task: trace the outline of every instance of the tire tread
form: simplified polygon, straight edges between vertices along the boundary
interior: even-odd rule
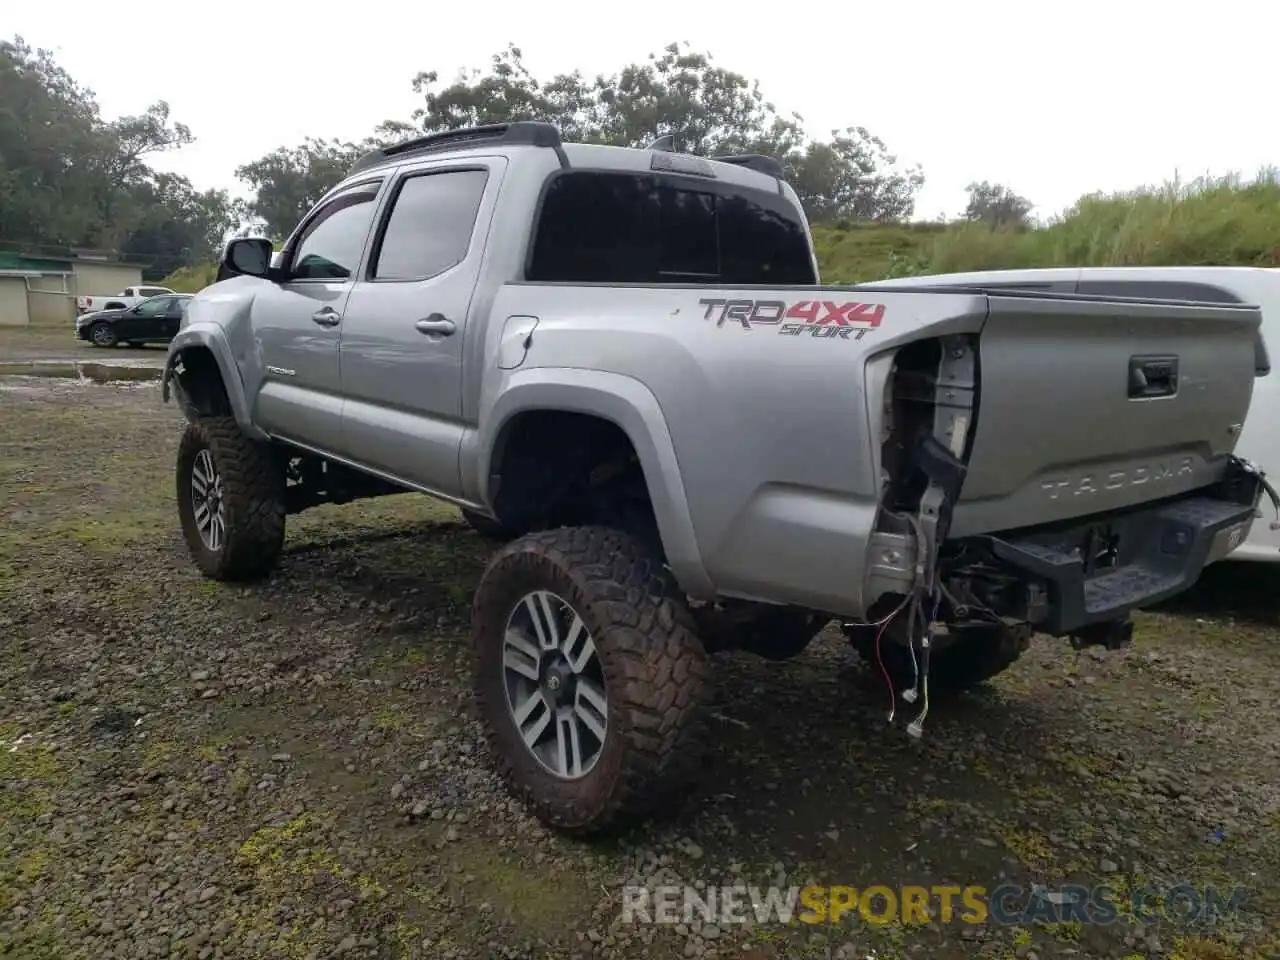
[[[258,579],[269,573],[276,565],[283,546],[286,519],[283,470],[271,446],[246,436],[232,417],[201,417],[189,423],[180,443],[177,490],[184,535],[194,560],[204,575],[216,580],[239,581]],[[199,449],[210,449],[223,485],[223,497],[227,513],[227,539],[224,549],[216,553],[205,548],[196,528],[189,495],[189,466]]]
[[[506,785],[544,822],[567,833],[594,834],[645,818],[675,812],[699,772],[708,736],[704,708],[709,692],[710,665],[681,592],[660,560],[631,536],[605,527],[574,527],[531,533],[505,546],[493,557],[474,599],[473,634],[477,646],[500,636],[508,610],[495,608],[492,586],[506,571],[525,562],[549,562],[564,572],[610,636],[613,665],[610,690],[611,716],[615,705],[622,717],[623,759],[619,773],[589,809],[563,802],[563,798],[540,788],[539,778],[524,778],[504,751],[493,721],[507,706],[485,702],[487,688],[477,673],[476,686],[488,742]]]

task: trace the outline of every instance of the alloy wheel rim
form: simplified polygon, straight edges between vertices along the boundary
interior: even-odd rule
[[[208,449],[202,449],[196,455],[191,472],[191,497],[197,529],[205,547],[211,551],[221,550],[225,542],[226,528],[222,481]]]
[[[514,606],[504,629],[502,675],[509,713],[524,746],[543,768],[560,779],[577,780],[589,774],[601,758],[608,731],[608,696],[603,670],[593,638],[581,617],[567,601],[551,591],[541,590],[525,594]]]

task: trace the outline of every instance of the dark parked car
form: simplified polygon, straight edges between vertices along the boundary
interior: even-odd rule
[[[190,294],[167,294],[149,298],[132,307],[86,313],[76,319],[77,337],[100,347],[111,347],[123,342],[131,346],[152,342],[168,342],[177,334],[182,318],[191,299]]]

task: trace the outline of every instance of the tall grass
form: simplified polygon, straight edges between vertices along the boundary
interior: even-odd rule
[[[912,274],[1056,266],[1157,265],[1211,265],[1280,266],[1280,171],[1271,166],[1247,182],[1237,175],[1178,182],[1109,195],[1090,194],[1043,226],[1022,230],[996,229],[976,224],[957,224],[922,232],[906,232],[897,227],[869,228],[898,233],[893,249],[900,273]],[[854,242],[835,236],[823,236],[817,247],[825,281],[846,282],[887,278],[889,265],[872,242]]]

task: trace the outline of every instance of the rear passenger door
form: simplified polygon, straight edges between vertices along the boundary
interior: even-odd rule
[[[464,430],[462,419],[463,359],[473,295],[481,269],[492,211],[506,162],[503,158],[471,157],[461,160],[416,164],[401,169],[390,187],[377,224],[366,263],[345,307],[340,352],[343,403],[343,450],[357,462],[433,491],[456,495],[460,489],[459,452]],[[473,310],[478,317],[488,305],[480,303]]]

